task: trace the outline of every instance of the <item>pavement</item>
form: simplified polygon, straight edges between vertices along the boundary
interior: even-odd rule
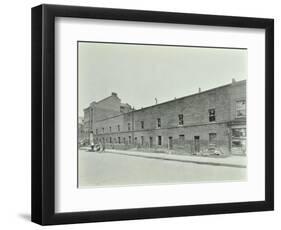
[[[157,159],[158,159],[183,162],[201,164],[205,164],[219,166],[224,166],[242,168],[247,168],[247,157],[245,156],[239,156],[233,155],[226,157],[221,158],[221,157],[198,156],[182,155],[163,153],[144,152],[129,150],[106,149],[106,152],[130,156]]]

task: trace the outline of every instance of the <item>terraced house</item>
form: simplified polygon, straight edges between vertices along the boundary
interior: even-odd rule
[[[108,97],[100,101],[91,103],[88,108],[84,109],[84,125],[88,143],[91,139],[96,143],[103,143],[107,148],[126,149],[132,148],[169,150],[170,153],[176,152],[183,153],[195,153],[214,147],[224,154],[246,154],[246,80],[237,82],[233,79],[232,83],[215,88],[209,90],[186,96],[140,109],[133,109],[130,105],[122,103],[117,94],[113,93]]]

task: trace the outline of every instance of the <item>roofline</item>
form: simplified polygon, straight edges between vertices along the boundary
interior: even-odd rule
[[[195,93],[189,95],[174,99],[157,104],[145,107],[140,109],[134,110],[134,112],[144,110],[148,108],[150,108],[154,107],[168,103],[169,103],[180,100],[197,95],[207,93],[211,91],[226,87],[230,86],[239,85],[237,84],[242,84],[246,83],[246,80],[240,80],[242,81],[238,81],[234,83],[230,83],[225,85],[220,86],[210,89],[208,89],[208,90]]]
[[[96,102],[96,104],[97,104],[111,97],[117,97],[121,102],[121,100],[118,96],[112,95],[108,96],[106,98],[102,99],[101,100]]]
[[[157,104],[153,105],[138,109],[130,111],[126,113],[121,113],[121,114],[110,117],[100,120],[96,121],[98,122],[103,121],[120,116],[122,115],[131,113],[141,111],[154,107],[159,106],[165,104],[166,104],[180,100],[197,95],[207,93],[211,91],[226,87],[240,85],[246,83],[247,79],[239,81],[232,83],[231,83],[224,85],[220,86],[210,89],[196,93],[185,96],[171,100]]]

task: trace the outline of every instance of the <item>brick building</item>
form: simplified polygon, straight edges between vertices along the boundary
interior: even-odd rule
[[[83,145],[84,143],[85,138],[86,138],[85,134],[84,125],[84,119],[82,117],[78,117],[78,142],[79,146]]]
[[[91,103],[89,107],[84,110],[84,127],[88,137],[92,136],[94,143],[100,142],[105,144],[106,148],[126,149],[135,148],[161,150],[166,150],[185,153],[196,153],[214,147],[224,154],[246,154],[246,80],[237,82],[234,79],[231,84],[226,85],[209,90],[187,96],[136,110],[132,109],[130,105],[121,103],[116,93],[98,102]]]

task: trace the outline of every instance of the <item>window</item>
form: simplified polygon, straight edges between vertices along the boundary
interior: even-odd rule
[[[112,130],[110,126],[109,129],[110,133]]]
[[[233,128],[232,131],[232,136],[231,143],[232,151],[237,151],[239,148],[239,152],[245,154],[246,152],[246,138],[247,134],[246,132],[246,128]]]
[[[144,129],[144,121],[141,121],[141,129]]]
[[[117,126],[118,132],[120,132],[120,125]]]
[[[104,133],[104,128],[102,128],[102,132]]]
[[[159,140],[157,141],[158,145],[162,145],[162,137],[160,136],[159,135],[157,139]]]
[[[238,100],[240,101],[236,101],[236,117],[245,117],[246,115],[246,100]]]
[[[212,145],[216,145],[217,134],[215,133],[209,133],[209,144]]]
[[[209,122],[213,122],[217,120],[216,119],[215,109],[209,109]]]
[[[144,145],[144,136],[141,136],[141,145]]]
[[[245,138],[246,136],[246,128],[236,128],[232,129],[232,138]]]
[[[179,114],[178,117],[179,121],[179,125],[183,125],[184,123],[183,114]]]
[[[121,138],[119,136],[118,138],[118,142],[120,145],[121,141]]]
[[[129,136],[129,144],[131,144],[131,136]]]
[[[128,123],[128,129],[130,132],[131,128],[130,123]]]
[[[157,128],[161,128],[161,119],[159,118],[157,118]]]
[[[134,143],[137,144],[137,137],[134,138]]]
[[[123,141],[125,145],[126,142],[126,138],[124,136]]]
[[[98,135],[98,129],[96,129],[96,135]]]
[[[110,143],[112,143],[112,137],[110,137]]]
[[[181,134],[183,135],[179,135],[179,144],[184,144],[185,139],[185,135]]]

